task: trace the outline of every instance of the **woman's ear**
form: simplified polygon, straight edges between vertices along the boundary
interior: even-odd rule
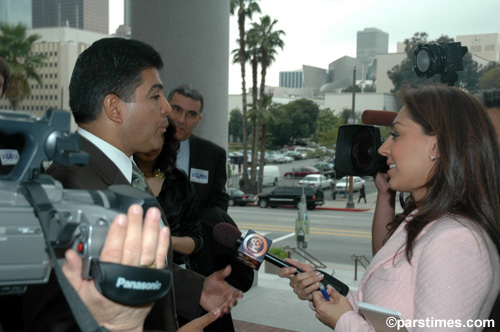
[[[104,109],[104,111],[108,119],[114,122],[123,122],[123,115],[120,107],[121,103],[121,100],[117,95],[113,94],[109,94],[105,96],[103,105]]]

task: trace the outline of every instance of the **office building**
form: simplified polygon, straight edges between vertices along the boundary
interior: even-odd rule
[[[357,51],[356,58],[362,61],[367,64],[371,63],[375,59],[377,54],[383,54],[388,53],[389,35],[381,30],[374,28],[366,28],[362,31],[357,31]]]
[[[41,86],[34,80],[29,80],[31,94],[18,105],[18,110],[30,113],[38,116],[42,116],[47,108],[53,108],[69,110],[69,83],[77,57],[88,47],[95,41],[109,36],[93,32],[64,27],[60,28],[45,28],[28,30],[28,35],[37,34],[43,37],[32,45],[32,53],[42,54],[46,56],[45,65],[37,70],[42,82]],[[0,101],[0,109],[11,109],[8,99],[2,98]]]
[[[61,27],[70,27],[83,30],[96,32],[109,35],[109,0],[32,0],[32,12],[36,13],[33,17],[32,28]]]
[[[32,27],[32,19],[31,0],[0,0],[0,22],[7,23],[11,25],[15,25],[21,23],[30,28]]]
[[[302,88],[303,84],[303,75],[302,70],[296,70],[294,71],[288,71],[280,72],[279,75],[279,86],[281,87],[292,88]]]
[[[470,53],[476,55],[489,61],[500,62],[500,33],[492,33],[488,34],[484,34],[468,35],[457,36],[456,39],[457,42],[461,42],[462,46],[467,46]]]

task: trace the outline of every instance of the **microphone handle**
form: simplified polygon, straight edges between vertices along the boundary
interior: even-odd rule
[[[329,274],[325,272],[320,270],[315,270],[323,274],[324,278],[321,282],[326,288],[328,284],[335,288],[338,292],[344,296],[347,296],[348,290],[349,292],[349,287],[345,284],[336,278]],[[296,269],[295,274],[301,273],[305,272],[305,271],[297,267],[292,264],[285,261],[274,255],[267,253],[264,258],[267,261],[281,268],[286,267],[295,267]]]
[[[264,259],[272,264],[281,268],[288,267],[294,267],[298,270],[295,273],[295,274],[305,272],[305,271],[283,260],[276,256],[269,253],[267,253],[264,258]]]

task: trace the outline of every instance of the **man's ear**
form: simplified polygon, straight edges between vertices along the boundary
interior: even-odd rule
[[[123,115],[121,109],[122,100],[117,95],[113,94],[109,94],[105,96],[103,106],[104,112],[109,120],[120,123],[123,122]]]
[[[204,116],[200,114],[198,118],[197,123],[195,128],[198,126],[201,121],[203,117]]]

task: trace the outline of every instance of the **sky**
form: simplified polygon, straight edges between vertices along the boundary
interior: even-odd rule
[[[396,52],[397,43],[413,36],[415,32],[426,32],[429,36],[428,40],[432,41],[444,35],[454,38],[458,35],[500,33],[500,0],[351,0],[262,0],[257,1],[263,13],[253,17],[253,22],[258,22],[261,15],[267,15],[278,21],[274,28],[286,32],[283,39],[285,43],[284,49],[279,51],[275,61],[268,70],[266,78],[267,85],[279,86],[279,71],[291,71],[301,69],[303,64],[327,69],[329,64],[339,58],[346,55],[356,57],[356,40],[357,32],[369,28],[377,28],[389,34],[389,53]],[[110,0],[110,31],[114,32],[119,24],[123,23],[123,0]],[[241,81],[239,65],[229,64],[229,94],[241,94]],[[230,51],[237,48],[238,29],[236,17],[230,16]]]

